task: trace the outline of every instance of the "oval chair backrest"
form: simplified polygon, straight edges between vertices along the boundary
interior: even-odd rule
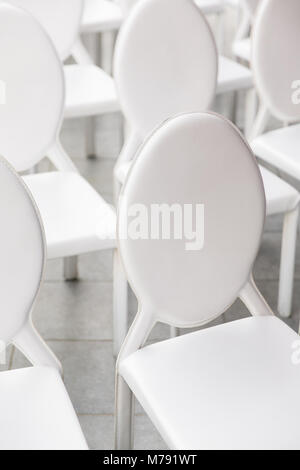
[[[54,142],[60,128],[64,106],[64,79],[61,63],[52,43],[38,22],[24,10],[7,3],[0,3],[0,77],[2,92],[2,98],[0,102],[0,154],[4,155],[17,171],[28,170],[41,160]]]
[[[271,113],[281,121],[289,121],[291,122],[300,120],[300,99],[296,103],[293,99],[294,87],[297,80],[299,89],[300,71],[300,56],[299,52],[300,36],[300,0],[263,0],[260,7],[257,12],[253,30],[253,50],[252,65],[259,94]]]
[[[83,0],[8,0],[12,3],[25,9],[29,12],[42,24],[54,43],[61,60],[65,60],[70,54],[73,46],[79,34],[83,11]]]
[[[1,261],[0,268],[1,297],[0,320],[0,340],[8,345],[27,322],[40,286],[43,273],[45,255],[43,230],[38,212],[28,191],[21,179],[3,157],[0,157],[0,215],[1,221],[0,242],[0,257]]]
[[[201,12],[191,0],[141,0],[132,10],[128,18],[124,23],[117,42],[115,54],[114,73],[122,109],[131,125],[141,136],[145,136],[164,120],[175,114],[203,110],[207,110],[210,106],[215,95],[217,76],[217,51],[212,32]]]
[[[139,151],[120,198],[118,221],[118,234],[120,251],[129,281],[139,301],[141,310],[153,312],[158,321],[181,327],[190,327],[202,325],[219,316],[234,302],[249,279],[260,244],[265,218],[265,197],[261,175],[254,157],[248,145],[237,129],[223,118],[213,114],[197,113],[177,117],[168,121],[156,130]]]

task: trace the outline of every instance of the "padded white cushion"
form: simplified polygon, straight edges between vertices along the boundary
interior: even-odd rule
[[[243,60],[250,62],[251,58],[251,40],[250,38],[246,38],[244,39],[235,41],[233,45],[233,54],[237,57]]]
[[[252,34],[252,42],[253,48],[251,65],[254,73],[256,86],[261,99],[273,116],[283,122],[298,122],[300,118],[300,104],[296,104],[292,98],[293,91],[292,84],[299,79],[300,59],[299,51],[300,33],[299,23],[300,11],[300,4],[299,0],[289,0],[288,3],[281,0],[264,0],[257,12]]]
[[[74,410],[59,373],[52,368],[40,367],[35,367],[0,373],[0,450],[87,450],[87,445]]]
[[[65,118],[87,117],[93,115],[115,112],[120,110],[120,106],[118,100],[113,79],[98,67],[91,65],[82,66],[80,65],[69,65],[64,67],[66,86]]]
[[[294,209],[295,209],[299,201],[299,194],[297,190],[273,173],[261,166],[260,168],[263,179],[266,196],[267,208],[267,216],[285,213]],[[124,184],[128,173],[132,165],[132,162],[124,162],[117,167],[116,175],[119,181]]]
[[[120,363],[120,372],[155,425],[171,449],[300,449],[300,430],[299,426],[300,406],[300,368],[292,364],[293,343],[299,340],[299,336],[276,317],[257,317],[238,321],[191,334],[143,348]]]
[[[24,180],[31,192],[39,208],[45,229],[48,253],[48,258],[55,258],[71,256],[94,251],[114,247],[116,237],[115,233],[116,217],[114,209],[104,201],[100,195],[77,173],[67,172],[52,172],[50,173],[38,174],[25,176]]]
[[[111,31],[119,29],[121,25],[123,18],[122,12],[120,7],[113,1],[109,0],[85,0],[84,10],[81,28],[82,32],[88,33],[97,32]]]
[[[300,178],[300,157],[299,153],[300,143],[300,124],[291,126],[272,131],[258,137],[251,142],[252,149],[257,156],[295,178]]]
[[[121,28],[116,47],[114,61],[114,74],[117,88],[123,112],[130,124],[144,136],[148,135],[156,127],[171,116],[182,113],[209,109],[215,96],[217,73],[217,52],[215,42],[210,28],[201,12],[191,0],[143,0],[136,5]]]
[[[251,71],[246,67],[234,61],[223,56],[220,56],[219,59],[218,81],[217,88],[217,94],[220,94],[233,91],[245,90],[253,87],[253,76]]]

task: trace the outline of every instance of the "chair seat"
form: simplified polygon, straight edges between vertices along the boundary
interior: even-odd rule
[[[81,28],[82,32],[87,33],[99,33],[101,32],[118,30],[122,23],[123,17],[121,9],[117,4],[112,1],[108,0],[85,0],[85,3]]]
[[[123,18],[121,8],[114,2],[107,0],[86,0],[85,4],[81,29],[85,33],[98,33],[108,31],[118,30],[122,24]],[[222,12],[224,8],[224,0],[196,0],[197,7],[198,5],[205,14],[213,14]]]
[[[100,195],[77,173],[67,172],[49,172],[49,173],[29,175],[23,178],[29,188],[39,208],[45,229],[48,253],[48,258],[56,258],[72,256],[99,250],[115,247],[115,236],[116,217],[114,209],[104,201]]]
[[[267,214],[268,216],[285,213],[294,210],[299,202],[299,198],[300,196],[297,190],[273,173],[263,167],[260,167],[265,188],[267,205]],[[132,165],[132,162],[125,162],[117,166],[116,176],[121,183],[124,184],[128,173]]]
[[[74,410],[59,374],[55,369],[44,367],[35,367],[0,373],[0,450],[87,450],[87,445]]]
[[[294,188],[283,180],[270,171],[264,168],[265,167],[260,167],[265,189],[267,205],[267,214],[268,216],[285,213],[294,210],[297,206],[299,202],[300,196],[299,192]]]
[[[217,94],[248,89],[253,87],[253,76],[251,71],[246,67],[232,60],[222,56],[219,56],[219,72],[217,90]]]
[[[170,448],[183,450],[194,449],[237,449],[300,449],[299,417],[300,413],[300,369],[292,363],[293,343],[299,340],[299,336],[276,317],[257,317],[242,320],[208,329],[143,348],[120,363],[120,372]]]
[[[300,157],[299,153],[300,143],[300,124],[299,124],[273,131],[260,136],[252,141],[251,144],[254,153],[263,160],[273,165],[289,175],[298,179],[300,178]]]
[[[244,39],[235,41],[233,45],[233,54],[240,59],[250,62],[251,58],[251,40],[250,38],[246,38]]]
[[[232,7],[236,8],[240,6],[240,0],[224,0],[226,4]]]
[[[196,5],[201,9],[204,14],[212,14],[221,13],[224,9],[224,0],[195,0]]]
[[[119,111],[120,108],[113,79],[101,69],[98,66],[88,65],[83,66],[79,65],[69,65],[64,67],[66,83],[66,93],[65,118],[74,118],[83,117]]]

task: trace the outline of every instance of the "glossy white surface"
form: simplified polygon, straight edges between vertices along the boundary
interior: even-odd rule
[[[251,58],[251,51],[252,47],[251,44],[251,40],[250,38],[246,38],[244,39],[238,40],[233,43],[233,54],[237,57],[248,62],[250,62]]]
[[[2,60],[3,77],[7,79],[7,105],[0,107],[0,122],[2,126],[3,134],[0,144],[0,151],[19,171],[27,170],[47,156],[58,171],[28,176],[24,179],[30,187],[40,209],[45,226],[49,257],[65,257],[65,272],[67,279],[77,278],[76,260],[67,258],[97,250],[116,248],[115,232],[116,220],[114,211],[102,198],[78,173],[77,169],[69,156],[60,144],[59,138],[64,106],[64,76],[62,64],[50,40],[38,22],[24,10],[0,2],[0,23],[5,40],[1,42],[6,59]],[[114,275],[114,315],[115,337],[114,352],[116,355],[127,331],[127,283],[115,252]],[[102,77],[103,72],[91,66],[82,66],[81,70],[89,76],[92,71],[94,88],[89,89],[89,84],[84,85],[79,76],[77,66],[71,66],[66,75],[71,77],[76,100],[72,102],[72,113],[95,112],[101,108],[99,102],[92,104],[90,100],[84,105],[75,87],[81,85],[83,94],[88,97],[95,90],[97,77]],[[112,111],[111,103],[106,102],[105,112]],[[9,49],[15,54],[6,54]],[[24,90],[24,79],[26,83],[26,94]]]
[[[299,192],[290,185],[273,173],[262,166],[260,168],[263,180],[266,196],[266,200],[267,205],[266,207],[268,217],[275,214],[283,214],[295,209],[299,202]],[[117,175],[120,181],[124,184],[127,176],[132,165],[132,162],[125,162],[119,166]],[[260,151],[255,151],[258,156]],[[254,152],[256,148],[254,142]]]
[[[222,117],[204,112],[174,117],[159,127],[140,149],[122,191],[118,214],[118,231],[120,251],[130,283],[139,301],[138,312],[120,353],[117,366],[116,433],[116,447],[120,450],[132,447],[132,393],[136,396],[170,448],[177,449],[200,449],[247,448],[277,445],[280,440],[280,431],[272,440],[268,431],[265,441],[261,442],[261,430],[254,432],[258,416],[267,430],[274,426],[269,417],[269,407],[264,421],[261,417],[263,407],[270,392],[282,379],[282,371],[291,371],[291,350],[288,356],[281,356],[289,343],[290,348],[298,336],[278,320],[273,320],[273,314],[256,287],[251,274],[264,227],[265,211],[265,198],[262,179],[258,166],[249,146],[236,128]],[[123,224],[127,220],[129,207],[138,202],[149,208],[154,198],[157,204],[205,204],[204,222],[205,240],[201,248],[193,252],[186,250],[185,239],[123,239]],[[154,325],[159,322],[183,328],[203,326],[222,314],[239,296],[254,317],[271,317],[265,320],[249,320],[207,330],[148,347],[143,347]],[[300,388],[299,374],[294,368],[288,379],[288,399],[293,392],[293,403],[298,394],[294,392],[293,386]],[[280,358],[271,356],[280,339],[282,348]],[[269,374],[269,364],[273,364],[273,377],[264,381],[263,376]],[[287,427],[286,413],[279,414],[280,424]],[[286,436],[280,441],[284,446],[299,442],[287,440]],[[293,430],[297,430],[297,419],[293,413]],[[286,396],[287,409],[291,415],[293,411]],[[236,428],[241,416],[242,424]]]
[[[123,22],[124,16],[129,13],[131,9],[139,0],[85,0],[84,10],[81,28],[82,32],[90,33],[91,32],[95,33],[118,30]],[[204,14],[217,14],[222,12],[224,8],[224,0],[195,0],[196,5],[201,9]]]
[[[265,191],[266,195],[267,207],[267,215],[284,214],[297,208],[300,198],[299,192],[290,185],[276,175],[270,171],[261,166],[260,168],[264,184]]]
[[[1,232],[1,238],[2,242],[0,248],[1,264],[0,279],[3,289],[1,297],[2,307],[0,316],[1,330],[1,340],[8,344],[20,331],[27,321],[35,298],[39,290],[43,272],[45,255],[43,239],[44,234],[37,211],[33,204],[32,199],[25,186],[1,156],[0,161],[0,186],[4,196],[0,200],[0,212],[3,220]]]
[[[76,255],[81,253],[114,248],[116,244],[116,236],[115,232],[116,218],[114,209],[106,203],[98,193],[78,174],[70,172],[52,172],[42,174],[25,176],[24,180],[31,192],[39,208],[45,229],[48,251],[48,258],[56,258]]]
[[[111,0],[85,0],[84,11],[82,20],[81,31],[87,33],[94,33],[106,31],[118,30],[121,25],[123,20],[123,16],[122,11],[119,5],[115,2]]]
[[[283,128],[273,131],[268,132],[258,137],[251,142],[252,147],[255,154],[271,164],[272,164],[281,169],[291,176],[300,179],[299,149],[300,141],[300,125],[299,124]]]
[[[60,63],[53,46],[37,21],[24,11],[4,2],[1,2],[0,29],[4,39],[0,43],[0,54],[2,58],[0,65],[0,78],[5,83],[6,95],[5,104],[0,106],[0,122],[1,132],[0,153],[6,157],[18,172],[27,170],[35,165],[45,154],[55,139],[60,127],[60,117],[63,110],[64,88],[62,71]],[[24,47],[20,47],[22,43]]]
[[[299,121],[300,115],[300,104],[295,103],[292,98],[293,92],[292,84],[299,79],[300,59],[298,48],[300,37],[299,19],[300,15],[300,4],[299,0],[288,0],[288,2],[280,0],[267,0],[262,3],[261,8],[258,9],[253,30],[253,43],[252,66],[258,91],[262,101],[273,115],[281,121],[288,122]]]
[[[73,45],[77,37],[83,13],[83,0],[27,0],[8,0],[9,2],[14,4],[23,8],[33,15],[43,26],[53,41],[58,52],[62,60],[66,59],[70,54]]]
[[[59,373],[54,369],[43,367],[35,367],[0,373],[0,422],[1,426],[0,439],[0,450],[87,450],[87,445],[74,410]]]
[[[157,129],[139,151],[127,179],[120,198],[118,216],[120,221],[124,220],[130,207],[139,204],[146,206],[149,211],[154,199],[156,204],[191,204],[195,208],[196,204],[203,204],[205,208],[205,237],[204,246],[193,251],[187,250],[185,236],[178,240],[134,239],[120,237],[119,246],[129,280],[137,297],[145,308],[152,311],[157,320],[179,327],[188,327],[204,324],[217,317],[232,304],[248,280],[260,243],[265,217],[265,196],[262,179],[254,157],[248,145],[236,128],[223,118],[213,114],[195,113],[171,119]],[[159,265],[159,276],[153,274]]]
[[[222,56],[220,56],[219,59],[218,79],[217,90],[216,89],[217,94],[240,90],[246,90],[253,87],[254,84],[253,79],[253,75],[251,71],[246,67],[232,60]]]
[[[137,4],[132,11],[120,32],[117,43],[115,55],[115,78],[122,109],[131,125],[145,136],[159,124],[174,114],[209,109],[215,94],[217,71],[217,54],[215,42],[211,31],[204,17],[194,3],[186,0],[146,0]],[[170,22],[170,11],[176,12]],[[153,34],[153,24],[155,24],[155,34]],[[190,25],[184,29],[184,24]]]
[[[0,213],[2,222],[0,255],[1,259],[0,280],[2,285],[0,324],[2,353],[2,341],[6,346],[13,344],[35,367],[31,369],[23,369],[0,373],[0,448],[4,450],[71,449],[83,449],[87,448],[79,423],[59,373],[61,369],[59,362],[32,325],[31,316],[41,285],[46,255],[44,233],[39,213],[34,201],[25,184],[4,158],[0,157],[0,183],[2,195],[0,202]]]
[[[114,112],[120,111],[120,107],[117,96],[114,82],[112,78],[97,66],[91,65],[82,66],[80,65],[69,65],[64,67],[64,71],[66,84],[66,89],[65,118],[84,117]]]
[[[291,359],[293,351],[292,346],[298,339],[298,335],[278,319],[271,317],[257,317],[230,323],[143,348],[122,361],[120,365],[120,372],[134,392],[137,398],[171,449],[232,450],[300,449],[300,439],[298,419],[300,411],[299,397],[300,389],[299,366],[293,365]]]

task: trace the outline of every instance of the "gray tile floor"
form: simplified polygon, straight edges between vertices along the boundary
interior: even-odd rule
[[[62,274],[62,264],[61,260],[48,262],[46,277],[34,315],[34,322],[40,332],[64,365],[65,383],[77,412],[89,445],[93,449],[113,449],[114,375],[114,361],[112,354],[112,256],[110,252],[99,253],[80,257],[80,280],[76,282],[64,282]],[[65,124],[62,136],[63,142],[81,172],[90,182],[108,201],[112,203],[112,170],[120,148],[122,135],[121,128],[123,122],[118,114],[97,119],[97,152],[102,158],[87,160],[84,156],[84,137],[82,121],[70,121]],[[255,277],[259,287],[271,306],[276,311],[278,284],[282,221],[281,217],[274,217],[267,220],[262,246],[255,267]],[[140,449],[164,449],[165,445],[140,407],[137,405],[135,448]],[[300,303],[300,240],[297,255],[293,316],[286,321],[293,329],[298,330]],[[12,347],[8,349],[7,365],[1,369],[22,367],[28,365],[23,356]],[[241,302],[237,302],[219,321],[229,321],[249,315]],[[159,325],[152,334],[153,339],[168,338],[169,329],[165,326]],[[136,301],[131,293],[130,298],[130,315],[131,321],[136,311]]]

